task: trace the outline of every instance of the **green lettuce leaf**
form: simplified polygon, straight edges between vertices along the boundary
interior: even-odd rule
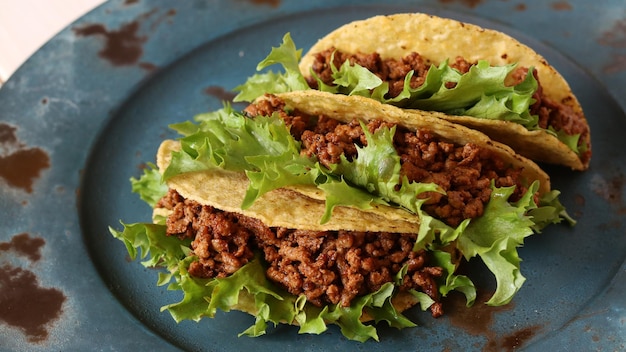
[[[335,93],[344,93],[348,95],[359,95],[369,97],[371,93],[370,91],[380,86],[383,82],[379,77],[375,75],[365,68],[359,65],[352,66],[349,61],[345,61],[338,70],[332,64],[331,69],[335,78],[333,82],[336,86],[330,86],[326,85],[318,79],[318,82],[323,90]]]
[[[302,48],[297,50],[289,32],[283,36],[283,41],[279,47],[273,47],[269,55],[257,65],[257,72],[275,64],[281,64],[285,71],[282,73],[275,73],[270,71],[260,74],[256,74],[247,79],[245,83],[234,88],[234,90],[239,92],[232,101],[237,102],[250,102],[262,95],[304,90],[310,89],[305,79],[298,68],[298,64],[302,55]]]
[[[565,207],[561,203],[558,197],[561,191],[553,190],[547,193],[542,196],[537,207],[530,207],[527,214],[532,217],[532,219],[535,224],[533,228],[534,232],[539,232],[544,228],[550,224],[560,223],[563,219],[571,226],[576,225],[576,220],[571,217],[567,212]]]
[[[195,131],[181,138],[181,151],[172,153],[172,159],[170,164],[163,174],[165,180],[182,173],[205,170],[220,169],[242,172],[254,169],[253,158],[249,162],[248,157],[268,155],[274,158],[290,159],[299,153],[299,145],[291,136],[283,121],[279,118],[273,117],[259,117],[255,119],[250,119],[241,114],[228,108],[224,108],[216,113],[201,115],[195,118],[200,122]],[[186,131],[192,131],[192,125],[189,121],[185,126]]]
[[[339,326],[343,334],[349,339],[364,342],[371,338],[378,341],[377,329],[368,323],[363,323],[359,320],[363,313],[367,313],[373,318],[375,323],[386,321],[388,325],[400,329],[416,325],[402,314],[398,312],[391,303],[391,299],[395,292],[395,284],[390,282],[385,284],[377,291],[356,299],[350,307],[343,307],[337,304],[320,308],[307,303],[305,296],[299,296],[297,305],[301,308],[295,319],[300,326],[299,333],[306,333],[319,334],[327,330],[327,324],[334,324]],[[416,295],[420,297],[421,306],[424,311],[434,302],[425,294],[415,291]]]
[[[393,137],[395,133],[395,125],[392,129],[385,127],[379,128],[375,133],[371,133],[361,121],[361,125],[368,144],[363,147],[357,147],[357,157],[350,161],[343,154],[340,162],[332,167],[331,172],[340,175],[348,182],[372,194],[380,196],[386,203],[398,205],[413,213],[417,213],[425,199],[419,199],[417,196],[425,192],[443,192],[440,187],[433,183],[410,183],[405,177],[401,177],[400,172],[401,167],[400,158],[393,144]]]
[[[416,88],[410,88],[410,82],[413,72],[407,74],[403,90],[397,97],[387,98],[388,87],[376,76],[358,64],[350,65],[347,60],[339,70],[333,70],[334,88],[322,84],[321,89],[335,93],[350,95],[356,94],[372,98],[383,103],[391,104],[404,108],[437,111],[455,115],[463,115],[481,118],[509,121],[521,124],[530,129],[537,129],[538,117],[529,115],[529,107],[535,101],[531,98],[538,86],[531,69],[522,82],[514,86],[505,85],[506,77],[516,68],[515,64],[503,66],[490,66],[487,61],[480,61],[465,74],[460,73],[444,62],[429,69],[424,83]],[[447,88],[445,83],[454,83],[454,88]]]
[[[171,279],[177,276],[179,262],[191,252],[189,248],[191,241],[182,241],[175,237],[166,236],[166,229],[165,225],[159,224],[136,223],[132,224],[123,224],[124,228],[121,232],[109,226],[110,233],[116,238],[123,242],[128,252],[131,259],[135,260],[139,254],[145,267],[162,267],[166,269],[165,273],[160,271],[158,284],[163,285],[169,283]]]
[[[143,201],[145,201],[150,207],[154,207],[159,200],[167,193],[168,187],[162,180],[161,174],[153,163],[147,163],[147,167],[143,170],[143,174],[138,178],[130,178],[132,192],[137,193]]]
[[[552,134],[558,138],[562,142],[566,145],[578,155],[588,150],[588,144],[584,143],[579,144],[580,140],[581,134],[568,135],[564,130],[559,130],[557,131],[550,125],[546,131]]]
[[[350,161],[342,154],[340,163],[331,166],[330,174],[341,178],[341,182],[332,182],[336,179],[329,177],[324,184],[319,184],[318,187],[324,190],[327,196],[327,216],[329,215],[333,207],[340,205],[356,207],[362,209],[367,209],[373,204],[381,204],[398,206],[416,215],[425,199],[419,199],[417,196],[425,192],[443,192],[435,183],[410,183],[406,178],[400,175],[400,159],[393,145],[393,138],[395,131],[395,127],[390,129],[385,127],[380,128],[374,133],[370,133],[365,125],[361,123],[368,145],[361,147],[357,147],[357,157]]]
[[[532,74],[532,70],[527,74],[525,80],[513,87],[504,85],[505,79],[517,65],[495,66],[490,66],[487,61],[480,61],[465,74],[461,74],[455,70],[441,67],[433,72],[439,72],[442,77],[438,80],[439,86],[437,91],[430,96],[414,98],[410,97],[406,100],[398,102],[397,105],[404,107],[438,111],[458,115],[465,115],[483,118],[513,121],[525,125],[529,122],[536,122],[529,114],[529,107],[534,101],[531,96],[536,90],[538,85]],[[453,88],[447,88],[445,82],[452,82],[456,84]],[[532,128],[537,126],[526,126]]]
[[[319,175],[320,166],[315,164],[309,159],[300,157],[299,155],[294,154],[288,159],[283,156],[275,157],[268,155],[261,155],[248,158],[255,167],[255,170],[248,170],[245,172],[250,182],[246,195],[242,204],[242,209],[248,208],[262,195],[272,190],[292,185],[314,185]]]
[[[535,182],[518,202],[512,204],[507,201],[514,191],[514,187],[507,187],[497,188],[492,186],[493,190],[490,201],[486,205],[483,216],[474,220],[457,239],[457,246],[468,261],[471,257],[479,256],[495,277],[497,286],[494,294],[486,304],[495,306],[507,304],[521,287],[525,280],[520,270],[520,259],[516,249],[522,245],[525,238],[533,234],[534,223],[531,216],[527,215],[528,210],[537,207],[532,198],[538,187],[539,183]]]
[[[434,259],[434,264],[443,268],[446,274],[439,283],[439,291],[442,296],[446,297],[449,292],[454,291],[458,291],[464,294],[466,298],[467,306],[471,306],[475,302],[476,296],[476,289],[474,284],[468,276],[455,274],[456,270],[456,266],[452,259],[452,255],[447,251],[439,249],[431,249],[431,254]]]

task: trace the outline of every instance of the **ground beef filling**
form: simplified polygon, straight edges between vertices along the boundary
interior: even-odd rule
[[[337,69],[348,59],[352,64],[357,63],[375,74],[384,81],[389,82],[389,90],[388,97],[395,97],[403,90],[405,77],[411,70],[415,71],[410,83],[412,88],[416,88],[423,84],[431,64],[417,53],[412,53],[401,59],[382,59],[378,53],[366,54],[348,54],[331,48],[315,55],[315,60],[311,68],[325,84],[333,85],[332,70],[330,65],[331,61]],[[537,91],[533,96],[535,102],[530,108],[530,114],[539,116],[539,127],[546,129],[550,127],[557,131],[563,131],[568,135],[575,135],[580,134],[579,147],[588,139],[589,129],[581,114],[573,111],[571,107],[561,102],[556,102],[543,95],[541,84],[535,70],[534,74],[539,86]],[[506,83],[513,85],[523,81],[529,69],[519,66],[511,75],[511,81]],[[465,74],[473,64],[460,57],[456,57],[455,61],[450,63],[451,67],[456,69]],[[579,157],[586,162],[591,156],[591,151],[584,148]],[[307,81],[312,88],[317,88],[318,84],[317,79],[310,77]],[[449,83],[445,86],[449,88],[454,87],[454,83]]]
[[[396,274],[406,265],[408,269],[400,290],[414,289],[426,293],[437,302],[431,308],[432,316],[441,316],[442,312],[436,281],[443,273],[441,267],[429,266],[427,252],[412,250],[416,238],[416,234],[377,233],[345,231],[330,231],[320,232],[268,227],[258,220],[234,213],[225,212],[184,198],[172,189],[158,202],[157,207],[172,210],[167,219],[167,235],[192,239],[191,247],[198,260],[189,265],[189,273],[193,276],[207,278],[228,276],[253,259],[255,251],[261,251],[267,264],[266,277],[294,295],[304,294],[309,302],[319,306],[331,303],[349,306],[354,298],[378,290],[383,284],[393,281]]]
[[[437,183],[447,194],[431,192],[418,195],[422,198],[428,198],[423,207],[426,212],[452,226],[458,226],[464,219],[480,217],[491,194],[491,179],[499,187],[517,186],[511,198],[512,202],[518,199],[528,190],[520,182],[519,174],[521,170],[512,169],[489,151],[474,144],[458,145],[438,140],[427,130],[410,131],[400,126],[396,126],[394,144],[401,161],[401,175],[407,177],[410,182]],[[342,154],[350,161],[357,156],[356,146],[363,146],[367,144],[366,138],[360,125],[356,120],[346,124],[324,116],[308,116],[295,111],[285,112],[284,103],[275,96],[267,96],[267,99],[249,106],[245,111],[249,116],[270,115],[275,112],[284,119],[295,139],[302,142],[301,154],[311,157],[316,157],[322,165],[328,166],[340,162]],[[378,120],[373,120],[366,126],[371,133],[382,127],[390,128],[394,125]]]

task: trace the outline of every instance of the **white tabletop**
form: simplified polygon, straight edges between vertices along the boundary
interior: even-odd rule
[[[16,69],[31,55],[58,32],[85,13],[104,2],[106,0],[0,0],[0,85],[7,80]]]

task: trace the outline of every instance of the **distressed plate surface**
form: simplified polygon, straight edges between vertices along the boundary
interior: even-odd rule
[[[626,154],[622,141],[626,126],[623,92],[626,82],[626,12],[621,1],[607,1],[601,7],[586,1],[525,2],[521,1],[392,1],[383,5],[373,1],[254,1],[108,1],[68,27],[35,53],[0,90],[0,350],[207,350],[212,351],[259,350],[339,351],[352,350],[503,350],[515,348],[532,351],[559,350],[623,350],[626,343],[626,253],[624,177]],[[582,103],[591,126],[594,154],[589,171],[580,174],[553,167],[546,168],[570,213],[580,221],[576,227],[554,226],[529,239],[520,253],[527,282],[511,305],[496,309],[477,307],[464,312],[450,299],[448,316],[437,319],[416,310],[408,314],[420,327],[401,331],[381,327],[381,342],[356,343],[345,340],[335,327],[321,336],[299,335],[294,327],[277,327],[258,339],[236,336],[254,322],[252,317],[236,312],[220,314],[214,319],[177,324],[159,307],[180,299],[180,294],[156,286],[156,273],[130,261],[121,242],[111,238],[106,227],[120,222],[148,221],[151,212],[130,190],[129,177],[139,175],[163,138],[174,136],[166,125],[221,106],[221,100],[231,97],[229,91],[253,73],[256,65],[288,30],[304,50],[327,31],[351,20],[395,12],[424,12],[458,19],[501,30],[534,47],[565,76]],[[479,264],[471,266],[479,275],[485,271]],[[490,277],[486,274],[478,279],[491,286]]]

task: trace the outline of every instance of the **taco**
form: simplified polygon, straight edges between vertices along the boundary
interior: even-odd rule
[[[403,108],[444,112],[439,117],[483,132],[493,139],[509,145],[518,153],[536,161],[567,166],[576,170],[587,170],[591,156],[590,130],[581,106],[565,79],[537,52],[504,33],[449,19],[418,13],[374,17],[349,23],[331,32],[312,46],[299,62],[292,63],[294,55],[285,55],[267,60],[263,64],[284,63],[289,74],[297,64],[307,84],[290,85],[287,90],[295,90],[313,88],[346,95],[361,95]],[[244,92],[239,98],[245,97],[250,92]]]
[[[255,324],[242,333],[254,337],[265,333],[268,322],[298,325],[300,333],[322,333],[330,323],[338,325],[345,337],[355,340],[379,339],[374,326],[366,321],[385,322],[397,329],[416,325],[400,313],[416,304],[436,317],[444,313],[440,298],[455,290],[464,293],[469,306],[474,300],[477,292],[470,278],[455,272],[461,261],[479,256],[495,276],[497,285],[488,305],[508,304],[525,280],[520,271],[517,250],[526,237],[548,225],[569,218],[550,185],[549,177],[534,163],[478,132],[419,111],[404,110],[369,99],[309,90],[260,97],[240,113],[227,104],[222,110],[196,116],[194,120],[171,126],[183,136],[179,139],[162,142],[157,155],[158,168],[147,168],[141,178],[133,180],[133,189],[154,208],[154,224],[125,224],[122,231],[111,229],[113,235],[123,241],[132,257],[151,254],[145,265],[161,265],[168,268],[158,282],[183,291],[184,299],[165,307],[177,321],[214,316],[217,310],[242,310],[256,316]]]

